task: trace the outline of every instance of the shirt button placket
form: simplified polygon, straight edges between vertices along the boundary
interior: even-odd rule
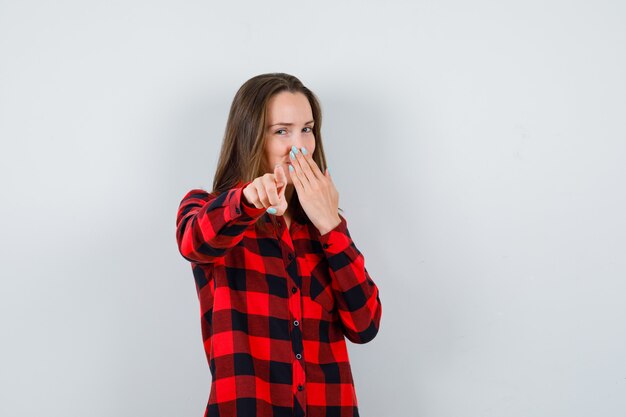
[[[289,245],[286,255],[286,267],[288,275],[291,279],[291,292],[293,296],[289,298],[290,311],[292,318],[292,330],[291,334],[292,342],[292,351],[294,352],[296,360],[293,367],[293,383],[296,388],[295,392],[298,398],[300,403],[306,403],[306,399],[303,392],[305,380],[303,358],[303,349],[302,330],[300,324],[302,307],[300,298],[298,292],[299,286],[301,285],[302,279],[298,270],[297,256],[294,252],[294,248]]]
[[[295,301],[291,304],[295,306],[294,318],[292,322],[294,331],[292,333],[292,345],[296,360],[298,361],[295,365],[300,371],[296,372],[296,368],[294,368],[294,380],[297,384],[297,392],[299,393],[304,390],[304,376],[302,373],[304,366],[301,361],[303,358],[302,330],[300,324],[299,315],[301,310],[299,297],[297,297],[291,301]],[[291,289],[292,294],[298,294],[298,286],[294,285]],[[294,261],[295,255],[292,253],[288,253],[287,257],[290,261]],[[303,397],[299,397],[305,393],[297,394],[301,401],[306,401]],[[298,272],[292,271],[293,274]],[[295,266],[294,262],[291,266]]]

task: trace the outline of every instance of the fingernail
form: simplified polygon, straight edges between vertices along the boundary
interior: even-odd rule
[[[293,151],[290,151],[290,157],[291,159],[295,159],[296,157]]]
[[[294,169],[292,165],[289,165],[289,171],[292,172],[294,171]]]
[[[294,154],[297,154],[299,152],[297,147],[296,147],[292,145],[292,150]]]
[[[307,155],[308,152],[307,151],[305,147],[303,147],[302,146],[301,151],[303,155]]]
[[[271,213],[269,214],[274,214],[276,213],[276,209],[271,207],[267,209],[266,212]]]

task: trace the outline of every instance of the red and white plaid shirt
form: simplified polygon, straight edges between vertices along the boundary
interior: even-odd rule
[[[382,311],[378,288],[366,270],[363,256],[350,237],[345,218],[340,215],[341,223],[322,236],[312,223],[302,224],[294,219],[288,231],[284,218],[266,213],[266,209],[249,205],[241,192],[250,182],[238,182],[237,186],[216,196],[201,189],[190,190],[181,201],[176,220],[176,238],[181,255],[191,263],[200,305],[202,337],[212,379],[205,417],[290,417],[297,416],[320,417],[358,417],[357,399],[345,339],[360,344],[370,342],[378,332]],[[261,215],[269,228],[265,231],[254,223]]]

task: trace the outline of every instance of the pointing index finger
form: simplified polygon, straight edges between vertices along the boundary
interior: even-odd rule
[[[272,206],[278,206],[280,203],[280,198],[279,196],[286,186],[287,182],[285,172],[280,164],[275,166],[274,170],[273,181],[266,187],[269,200]]]

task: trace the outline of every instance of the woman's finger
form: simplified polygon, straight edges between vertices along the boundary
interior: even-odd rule
[[[274,173],[278,190],[279,197],[284,194],[284,192],[288,182],[288,180],[283,167],[282,164],[277,164],[274,170]]]
[[[252,186],[247,186],[247,190],[251,195],[252,193],[252,198],[248,198],[246,197],[256,208],[260,208],[264,207],[260,201],[259,198],[256,186],[256,184],[252,183]]]
[[[321,180],[325,178],[325,176],[320,169],[315,161],[312,156],[312,152],[311,154],[310,152],[305,155],[303,154],[305,162],[308,163],[308,167],[309,165],[311,171],[317,179]]]
[[[285,198],[285,193],[287,186],[288,180],[284,169],[281,164],[275,171],[276,172],[275,176],[281,180],[277,182],[281,184],[279,188],[278,194],[280,199],[279,205],[277,209],[277,215],[283,215],[288,208],[288,204]]]
[[[274,174],[268,174],[264,176],[263,183],[265,187],[265,192],[267,196],[269,205],[272,206],[278,206],[279,202],[276,180]]]
[[[259,199],[262,205],[267,208],[271,205],[269,201],[266,189],[267,187],[265,183],[266,179],[265,180],[265,176],[259,178],[259,180],[256,188],[259,196]]]
[[[295,170],[295,175],[300,179],[301,187],[305,192],[310,188],[310,184],[306,174],[302,169],[302,165],[300,161],[301,156],[295,154],[295,150],[298,150],[294,146],[290,152],[290,157]]]
[[[289,174],[292,180],[292,182],[297,193],[300,195],[304,192],[304,187],[300,178],[296,173],[294,166],[295,162],[293,162],[293,163],[289,165]]]
[[[299,162],[301,169],[305,176],[307,180],[310,184],[317,180],[316,176],[312,170],[308,162],[306,157],[303,153],[299,151],[296,155],[297,158],[296,158]]]

